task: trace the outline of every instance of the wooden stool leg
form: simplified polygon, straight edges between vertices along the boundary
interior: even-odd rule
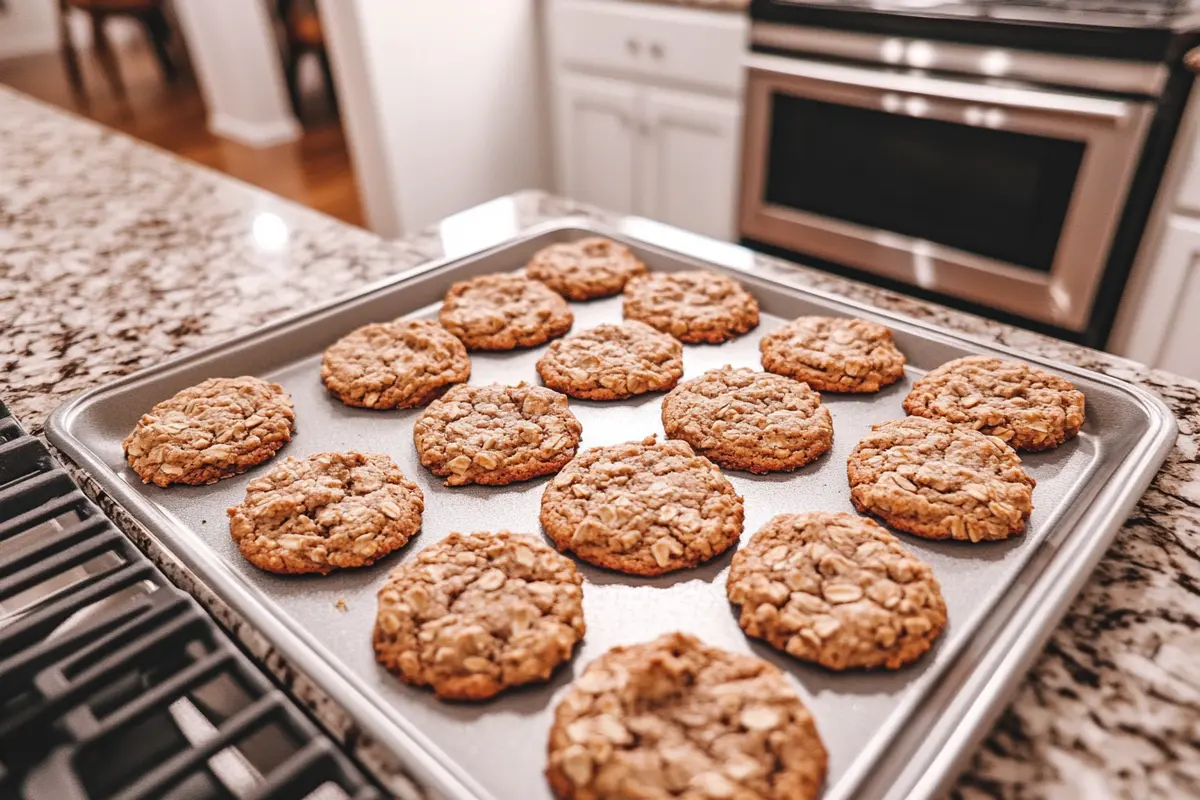
[[[86,95],[77,52],[74,47],[67,18],[69,11],[64,4],[60,3],[58,20],[60,41],[60,50],[67,76],[73,92],[78,100],[82,103],[86,103]]]
[[[169,47],[171,36],[171,29],[162,8],[155,8],[141,16],[140,20],[145,29],[154,49],[157,59],[165,80],[170,84],[178,78],[178,70],[172,59]]]
[[[299,82],[299,72],[300,62],[303,52],[293,47],[289,47],[285,69],[285,79],[294,114],[298,120],[303,120],[303,105]]]
[[[93,43],[96,57],[110,84],[116,96],[123,101],[127,100],[126,92],[117,61],[104,27],[104,16],[100,14],[93,14],[92,21]]]
[[[338,102],[336,86],[327,49],[323,48],[318,51],[318,56],[325,84],[326,93],[332,110],[336,113],[338,112]]]

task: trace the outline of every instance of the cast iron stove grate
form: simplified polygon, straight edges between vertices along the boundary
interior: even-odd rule
[[[0,797],[27,800],[92,800],[96,798],[218,800],[375,800],[382,795],[313,723],[250,662],[187,594],[175,588],[87,499],[39,440],[25,434],[0,402]]]

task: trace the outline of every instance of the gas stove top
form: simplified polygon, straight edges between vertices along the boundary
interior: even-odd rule
[[[1150,61],[1176,61],[1193,43],[1200,28],[1200,0],[752,0],[750,14],[753,21],[861,31],[905,37],[925,38],[1062,53]]]
[[[780,0],[782,5],[829,7],[857,10],[1004,21],[1124,28],[1161,28],[1168,29],[1195,24],[1200,15],[1200,4],[1193,0]]]

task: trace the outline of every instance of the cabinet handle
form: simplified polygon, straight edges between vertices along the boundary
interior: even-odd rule
[[[641,46],[637,40],[631,38],[626,41],[625,45],[627,50],[630,54],[635,56],[640,52]]]
[[[663,58],[665,54],[665,48],[659,43],[656,42],[651,44],[650,49],[650,54],[654,59],[659,60]]]

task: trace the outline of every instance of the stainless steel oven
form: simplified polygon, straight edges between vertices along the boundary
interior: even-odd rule
[[[1167,72],[1162,65],[903,39],[866,34],[757,23],[751,29],[756,52],[749,54],[740,228],[742,237],[1067,330],[1084,331],[1106,266],[1109,251]]]

